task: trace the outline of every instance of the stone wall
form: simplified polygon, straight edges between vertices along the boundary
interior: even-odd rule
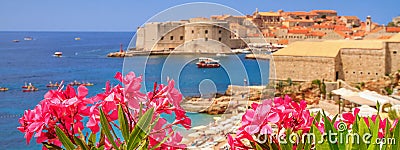
[[[231,50],[229,46],[225,45],[225,44],[215,40],[207,40],[207,41],[203,39],[195,39],[197,40],[192,40],[178,46],[173,52],[180,53],[231,53]]]
[[[329,81],[335,81],[335,58],[323,57],[309,57],[303,56],[305,57],[291,56],[274,56],[273,58],[275,65],[276,74],[276,78],[271,76],[270,78],[280,80],[286,80],[290,78],[294,81],[309,81],[317,79]],[[270,67],[271,71],[274,68]]]
[[[385,75],[386,71],[385,67],[386,65],[385,55],[385,51],[381,49],[341,49],[340,53],[341,63],[342,63],[344,76],[343,80],[347,81],[354,82],[364,81],[372,79],[376,79],[380,76]]]
[[[160,37],[159,39],[154,46],[150,49],[148,49],[153,51],[162,50],[173,50],[178,46],[184,43],[184,26],[180,26],[176,28],[175,28],[169,32]]]
[[[388,72],[392,73],[395,72],[400,69],[400,42],[386,42],[385,44],[386,50],[387,48],[386,55],[388,58],[387,62],[388,66],[387,71]]]

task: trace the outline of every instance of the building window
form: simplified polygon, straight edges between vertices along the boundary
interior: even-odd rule
[[[219,30],[218,33],[221,34],[222,32],[222,30]]]
[[[346,75],[348,72],[349,71],[346,71]]]
[[[360,72],[361,76],[363,73],[364,72]]]
[[[370,75],[370,72],[368,72],[368,75]]]
[[[163,40],[164,39],[163,35],[160,40]]]
[[[393,54],[397,54],[397,51],[393,51]]]
[[[221,37],[217,40],[222,41],[222,38]]]
[[[378,75],[378,73],[375,74]]]
[[[206,36],[205,41],[208,41],[208,38]]]
[[[355,74],[355,72],[352,73]]]
[[[208,30],[205,30],[205,34],[208,34]]]
[[[194,34],[194,30],[192,30],[192,34]]]
[[[180,36],[180,40],[183,40],[184,38],[184,36]]]

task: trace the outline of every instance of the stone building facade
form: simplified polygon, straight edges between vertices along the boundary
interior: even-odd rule
[[[178,49],[183,52],[208,53],[230,52],[230,48],[237,48],[245,44],[239,39],[232,38],[233,33],[229,30],[229,26],[227,22],[219,22],[203,20],[199,21],[194,21],[192,20],[188,22],[173,22],[151,23],[145,24],[145,26],[138,29],[137,33],[136,46],[136,50],[147,51],[165,51],[163,52],[172,51]],[[203,44],[210,45],[207,47],[196,48],[197,46]]]
[[[317,79],[329,81],[335,81],[339,79],[352,82],[359,82],[377,78],[396,71],[400,69],[400,57],[399,53],[400,49],[400,34],[399,34],[387,40],[341,40],[335,41],[307,42],[303,41],[294,43],[285,48],[284,48],[273,54],[274,65],[271,67],[271,71],[276,71],[276,75],[270,77],[271,79],[284,80],[290,78],[294,81],[309,81]]]

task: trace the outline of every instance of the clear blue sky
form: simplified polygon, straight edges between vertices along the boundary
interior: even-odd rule
[[[190,0],[143,0],[139,1],[129,0],[1,0],[0,5],[0,31],[135,31],[137,26],[139,26],[151,17],[159,12],[176,5],[191,2],[197,2]],[[245,14],[251,14],[257,7],[261,11],[275,11],[282,9],[285,11],[307,11],[315,9],[333,9],[338,11],[339,15],[354,15],[364,20],[367,15],[372,16],[373,21],[382,24],[386,24],[394,17],[400,15],[400,0],[251,0],[247,1],[231,0],[223,0],[217,1],[202,1],[209,2],[219,3],[233,8]]]

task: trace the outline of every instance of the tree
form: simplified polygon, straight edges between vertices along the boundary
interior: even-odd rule
[[[292,79],[290,78],[288,78],[287,81],[288,85],[291,86],[293,85]]]
[[[396,25],[395,26],[394,22],[390,22],[386,25],[389,27],[395,27]]]

